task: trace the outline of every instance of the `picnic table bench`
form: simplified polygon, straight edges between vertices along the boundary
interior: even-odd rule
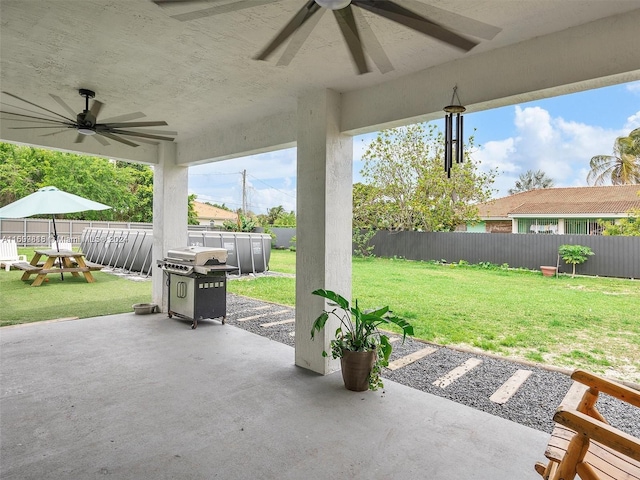
[[[598,410],[596,403],[601,392],[640,408],[640,391],[581,370],[576,370],[570,377],[575,381],[554,415],[555,426],[545,452],[548,464],[536,463],[535,470],[546,480],[571,480],[578,476],[583,480],[640,480],[640,440],[611,426]]]
[[[77,278],[81,273],[88,283],[96,282],[90,271],[96,271],[104,268],[101,265],[84,261],[84,254],[67,250],[51,250],[35,250],[35,254],[30,263],[23,262],[13,263],[14,267],[24,271],[21,280],[29,280],[31,275],[37,274],[37,278],[33,281],[32,286],[40,286],[48,274],[55,273],[70,273]],[[42,257],[46,257],[44,264],[38,262]]]
[[[32,265],[29,263],[25,262],[15,262],[11,265],[15,268],[25,271],[33,272],[37,272],[41,271],[43,267],[41,266],[36,265]]]

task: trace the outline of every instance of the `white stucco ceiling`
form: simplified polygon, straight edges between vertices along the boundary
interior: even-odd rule
[[[291,144],[297,97],[315,89],[332,89],[345,94],[351,109],[388,91],[409,89],[413,80],[427,72],[447,87],[437,95],[445,103],[454,84],[461,84],[461,78],[445,74],[460,65],[483,64],[490,68],[492,59],[512,57],[515,63],[520,55],[541,56],[554,53],[539,40],[573,32],[568,41],[584,42],[584,49],[591,49],[588,32],[593,29],[596,41],[607,36],[603,29],[625,28],[630,43],[637,41],[637,23],[633,29],[622,22],[628,14],[640,19],[640,0],[406,0],[405,5],[463,34],[469,34],[461,16],[502,29],[491,41],[467,35],[481,43],[467,54],[370,13],[363,13],[395,69],[385,74],[376,71],[358,76],[332,14],[325,13],[289,66],[276,66],[281,49],[267,62],[251,59],[302,6],[305,0],[281,0],[230,13],[181,22],[170,15],[202,9],[217,3],[213,1],[161,8],[149,0],[1,0],[0,5],[0,88],[57,112],[61,108],[49,95],[54,93],[79,112],[85,103],[76,90],[86,88],[96,91],[96,98],[106,104],[100,115],[103,119],[141,110],[148,120],[166,120],[177,135],[178,148],[189,143],[202,145],[200,152],[182,153],[185,164],[268,148],[270,142],[278,145]],[[38,132],[10,129],[12,122],[2,119],[1,139],[115,157],[154,162],[156,146],[145,144],[135,149],[120,145],[103,146],[90,139],[74,145],[75,131],[68,131],[56,136],[43,137]],[[381,112],[370,112],[372,129],[429,113],[427,104],[416,110],[410,95],[401,91],[408,108],[389,115],[383,114],[401,103],[400,99],[390,106],[380,102]],[[637,78],[640,66],[626,58],[623,51],[616,67],[604,72],[609,83]],[[218,152],[207,143],[208,137],[224,144],[223,137],[244,132],[262,139],[244,147],[238,141]],[[473,94],[473,81],[465,84],[467,98],[477,99],[479,109],[488,107],[493,99]],[[358,133],[368,128],[366,119],[344,119],[345,129]],[[551,86],[543,80],[554,73],[534,70],[529,75],[540,76],[540,90]],[[500,83],[501,73],[497,73],[484,83]],[[515,93],[507,90],[502,98],[510,98]],[[2,102],[17,103],[3,95]],[[609,54],[618,55],[615,47]],[[226,4],[236,0],[219,0]]]

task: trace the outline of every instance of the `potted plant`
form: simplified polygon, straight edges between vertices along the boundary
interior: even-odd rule
[[[323,329],[331,314],[340,320],[340,325],[335,333],[335,337],[331,342],[331,354],[334,359],[340,358],[343,378],[346,388],[355,391],[375,390],[384,386],[380,375],[383,367],[387,366],[392,347],[387,335],[380,331],[378,327],[382,325],[397,325],[402,331],[403,343],[407,335],[413,335],[413,327],[405,320],[394,315],[388,306],[372,310],[365,311],[361,310],[356,299],[354,307],[346,298],[330,290],[318,289],[311,293],[327,299],[334,308],[329,311],[325,310],[314,322],[311,331],[311,339],[318,332]],[[328,356],[327,352],[323,350],[323,356]]]
[[[557,267],[555,266],[541,266],[540,269],[543,275],[543,276],[550,277],[554,276],[557,272]]]

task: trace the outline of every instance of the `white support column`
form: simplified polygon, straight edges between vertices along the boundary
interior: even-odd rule
[[[330,343],[338,323],[332,321],[312,342],[310,338],[311,325],[324,308],[324,300],[310,293],[319,288],[333,290],[349,299],[351,295],[352,215],[352,137],[340,134],[339,121],[341,114],[341,95],[334,91],[325,90],[312,93],[298,99],[297,168],[297,223],[296,246],[297,253],[296,286],[295,364],[322,374],[327,374],[339,369],[339,361],[322,357],[322,350],[330,352]]]
[[[160,306],[163,312],[167,312],[167,304],[168,296],[162,293],[166,290],[164,272],[156,267],[156,261],[164,257],[168,249],[187,245],[188,200],[188,168],[176,165],[176,144],[162,142],[158,148],[159,163],[154,166],[153,217],[153,243],[152,264],[153,268],[152,283],[152,302]]]

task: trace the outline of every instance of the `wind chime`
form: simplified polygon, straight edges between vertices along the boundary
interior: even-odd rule
[[[450,178],[454,159],[457,164],[462,163],[464,159],[463,119],[462,113],[467,109],[461,103],[457,93],[457,86],[454,86],[453,93],[450,105],[444,107],[445,114],[445,153],[444,168],[448,178]],[[454,115],[455,117],[455,138],[454,135]],[[453,103],[457,98],[457,104]]]

